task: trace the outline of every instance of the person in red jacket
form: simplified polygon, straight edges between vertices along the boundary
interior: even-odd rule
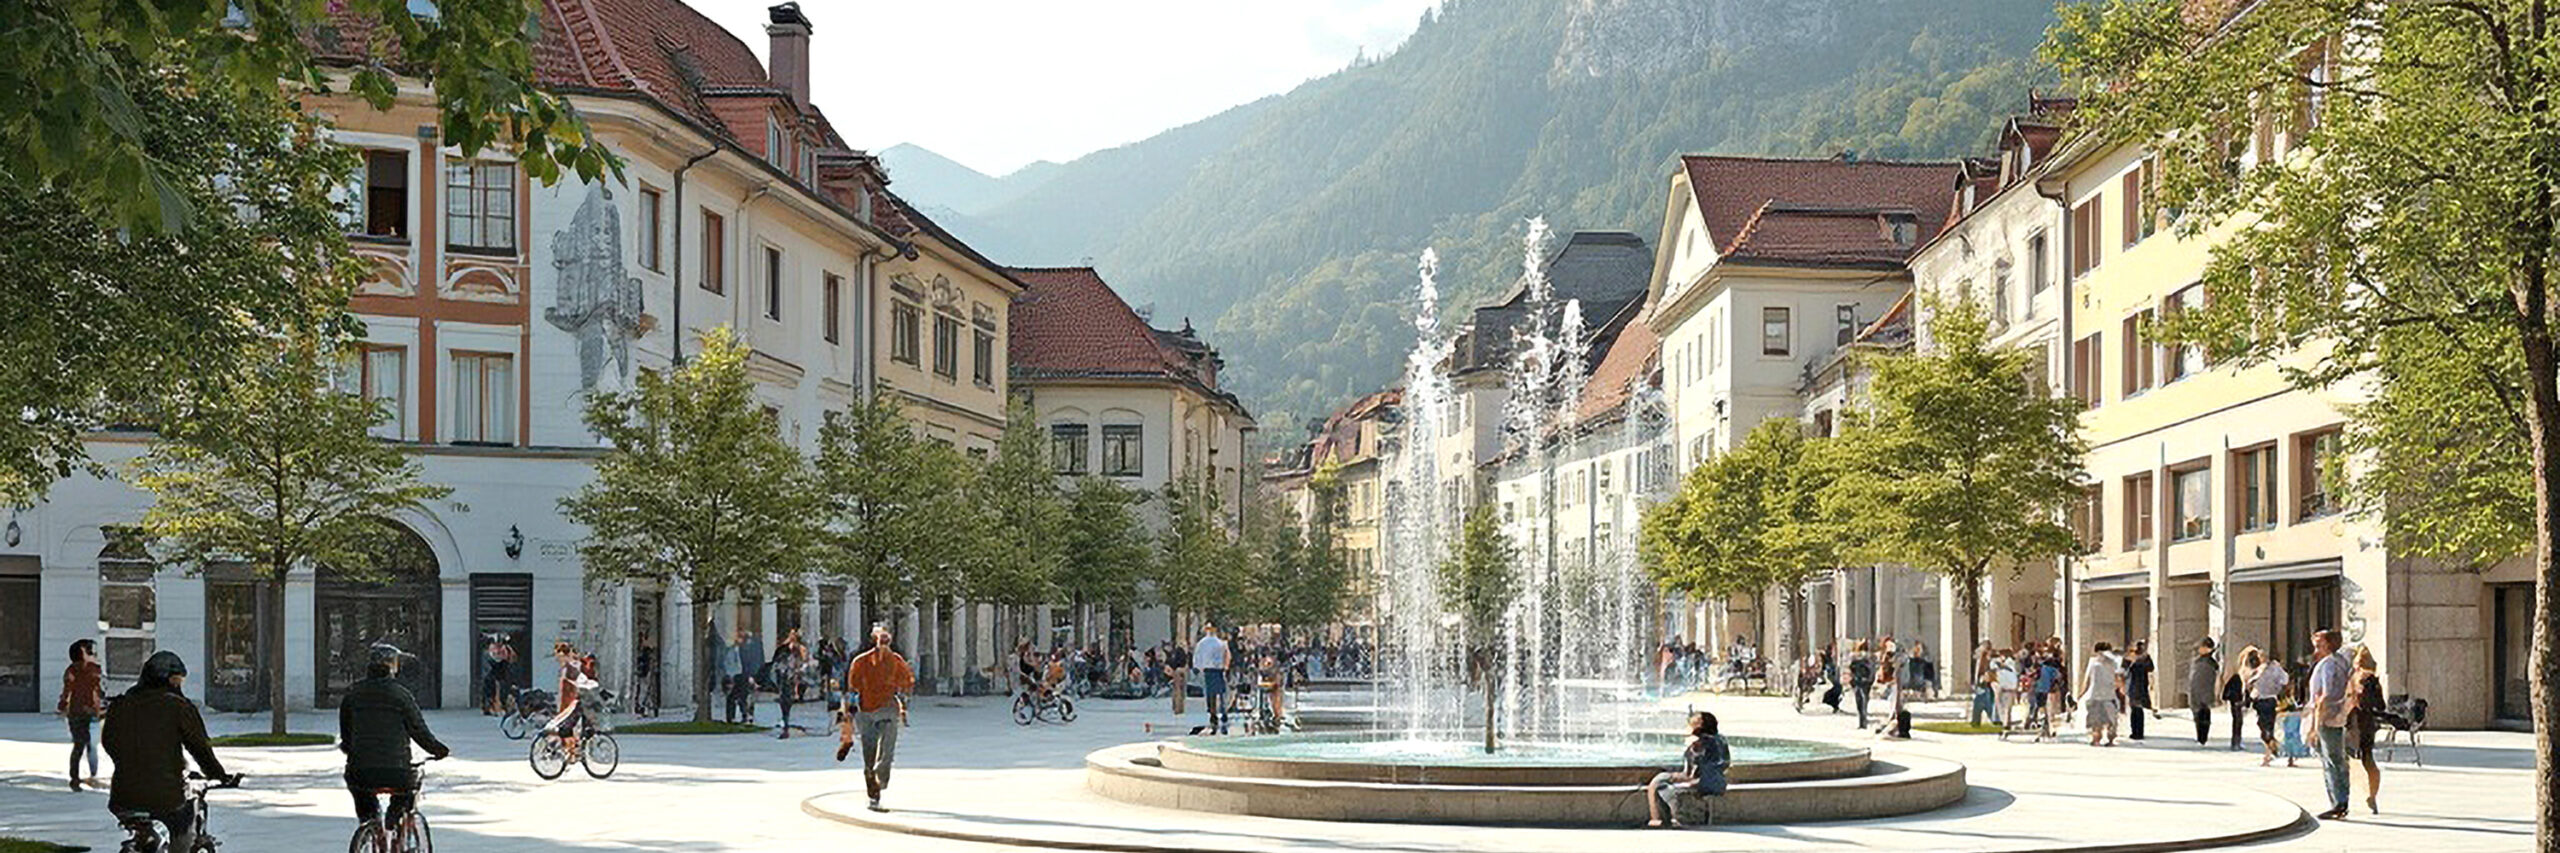
[[[70,645],[68,652],[70,662],[63,674],[61,694],[57,704],[57,712],[66,719],[72,742],[69,771],[70,787],[75,791],[81,790],[84,782],[93,787],[98,785],[98,750],[92,735],[92,728],[101,714],[106,701],[103,691],[103,672],[97,658],[95,641],[81,638]],[[84,754],[90,771],[85,777],[78,772]]]

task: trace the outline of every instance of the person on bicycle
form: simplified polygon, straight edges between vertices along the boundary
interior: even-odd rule
[[[1035,699],[1046,699],[1048,695],[1044,676],[1045,668],[1040,655],[1027,640],[1018,644],[1016,666],[1017,683],[1020,690],[1029,694]]]
[[[588,703],[582,701],[583,694],[600,686],[592,676],[588,662],[580,657],[568,642],[555,642],[554,657],[562,667],[559,681],[558,712],[545,724],[544,731],[556,731],[562,736],[564,748],[573,759],[578,755],[579,738],[583,728],[593,723]]]
[[[202,717],[197,707],[181,693],[188,668],[175,652],[157,651],[145,661],[136,684],[109,702],[100,741],[115,768],[107,808],[118,815],[145,813],[167,827],[171,833],[169,850],[193,851],[197,831],[185,776],[187,757],[191,756],[204,775],[224,785],[237,784],[237,777],[227,772],[210,746]]]
[[[380,820],[384,826],[396,826],[413,809],[420,781],[418,771],[411,766],[410,745],[412,741],[432,758],[443,759],[451,752],[428,728],[412,692],[395,678],[407,654],[389,643],[372,645],[367,677],[354,683],[341,700],[339,749],[347,758],[343,778],[353,798],[356,816],[361,824]],[[389,813],[385,816],[377,791],[392,790]]]

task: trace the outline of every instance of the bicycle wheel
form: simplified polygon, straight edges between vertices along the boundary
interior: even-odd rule
[[[567,769],[568,759],[565,744],[559,736],[546,732],[534,738],[530,747],[529,762],[536,774],[545,781],[559,778]]]
[[[618,766],[618,743],[610,733],[596,733],[584,738],[580,764],[591,778],[602,779],[609,778]]]
[[[522,710],[518,709],[502,715],[500,721],[501,733],[510,740],[522,740],[530,733],[532,726]]]
[[[1076,711],[1072,699],[1062,696],[1058,698],[1057,712],[1061,722],[1072,722],[1076,717]]]
[[[401,836],[401,853],[432,853],[432,834],[426,818],[413,809],[404,821]]]
[[[381,835],[375,822],[367,821],[357,826],[351,839],[349,849],[350,853],[387,853],[382,848]]]
[[[1013,706],[1013,716],[1018,725],[1028,726],[1036,716],[1036,710],[1027,693],[1018,694]]]

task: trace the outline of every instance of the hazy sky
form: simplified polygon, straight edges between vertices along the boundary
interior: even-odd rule
[[[1141,139],[1339,69],[1365,48],[1373,56],[1401,42],[1436,0],[924,0],[800,0],[812,24],[813,98],[852,145],[873,150],[913,142],[991,174],[1001,175],[1035,160],[1059,160]],[[768,0],[691,0],[693,4],[764,56]]]

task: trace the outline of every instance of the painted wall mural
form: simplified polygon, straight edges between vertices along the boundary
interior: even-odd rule
[[[611,190],[600,184],[592,184],[568,225],[552,234],[552,254],[557,276],[554,305],[544,310],[545,321],[577,338],[582,390],[594,390],[605,378],[610,363],[615,387],[625,386],[631,374],[631,343],[653,324],[644,312],[641,280],[626,273],[618,211]]]

